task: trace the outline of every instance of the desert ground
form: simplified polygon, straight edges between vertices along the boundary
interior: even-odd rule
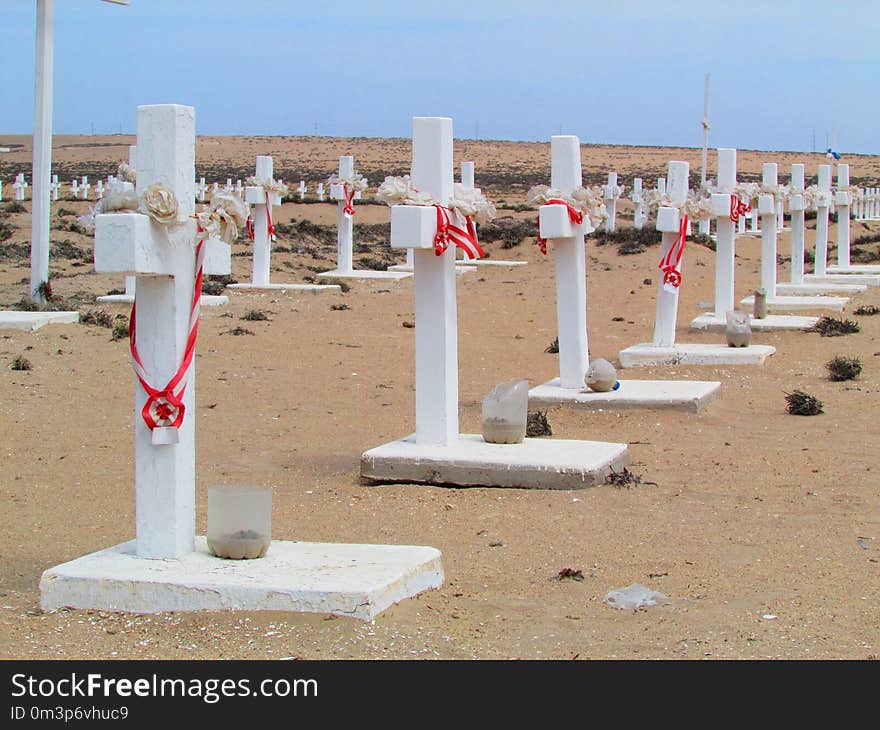
[[[134,537],[132,373],[127,342],[99,324],[50,325],[34,333],[0,331],[0,556],[0,656],[8,658],[601,659],[867,659],[880,655],[880,499],[877,448],[880,389],[880,317],[854,315],[858,306],[880,305],[880,287],[854,296],[842,317],[858,322],[860,332],[834,338],[806,332],[755,333],[753,340],[778,349],[764,366],[635,368],[626,378],[721,380],[723,395],[698,414],[670,411],[549,409],[553,436],[629,443],[636,484],[555,491],[360,483],[361,452],[412,432],[414,421],[413,288],[407,281],[351,281],[346,293],[229,293],[229,306],[203,309],[197,355],[197,527],[203,533],[209,484],[271,484],[274,491],[273,538],[292,540],[430,545],[442,551],[446,584],[391,608],[371,623],[329,616],[246,612],[146,615],[66,610],[46,614],[39,609],[38,585],[42,570]],[[532,231],[510,248],[484,235],[490,257],[528,261],[527,267],[485,267],[458,277],[461,431],[479,433],[482,397],[499,381],[526,378],[535,385],[558,375],[557,356],[544,352],[556,335],[553,259],[534,246],[535,211],[523,207],[527,187],[550,179],[548,143],[457,141],[455,159],[476,161],[476,183],[495,201],[506,228]],[[198,173],[211,182],[250,175],[256,154],[274,155],[276,175],[292,186],[306,178],[310,192],[335,169],[340,154],[352,154],[374,189],[384,176],[409,171],[409,140],[210,136],[197,142]],[[630,255],[587,238],[589,354],[616,362],[619,349],[651,339],[660,251],[656,245]],[[94,273],[91,238],[72,225],[89,203],[70,200],[67,185],[52,209],[52,286],[54,295],[80,310],[127,316],[126,307],[94,304],[94,297],[122,287],[122,278]],[[335,202],[285,202],[271,266],[274,282],[304,282],[335,265]],[[14,173],[30,171],[30,138],[0,135],[0,177],[5,185],[0,221],[11,233],[0,245],[0,308],[13,308],[27,295],[30,200],[19,213],[8,211]],[[700,150],[586,145],[582,152],[585,181],[598,184],[614,169],[628,191],[636,174],[652,187],[670,159],[687,159],[698,182]],[[133,136],[55,138],[54,168],[63,182],[85,173],[93,183],[118,167]],[[679,342],[718,342],[724,334],[689,332],[689,322],[714,299],[714,253],[694,242],[686,247],[677,336]],[[355,216],[355,267],[403,259],[386,245],[389,210],[366,195]],[[740,179],[758,179],[762,161],[778,161],[783,183],[793,162],[806,162],[808,185],[825,157],[819,154],[739,151]],[[670,603],[632,612],[603,604],[606,592],[639,582],[667,595]],[[737,238],[737,299],[759,285],[760,238]],[[796,388],[820,398],[825,413],[807,418],[786,413],[785,394]],[[863,374],[853,381],[832,382],[824,365],[837,354],[861,359]],[[878,185],[880,157],[847,155],[853,183]],[[233,246],[233,279],[248,281],[252,271],[247,238]],[[790,232],[779,239],[779,281],[789,280]],[[880,234],[880,222],[852,222],[852,239]],[[631,206],[625,202],[617,225],[631,227]],[[875,242],[855,246],[867,259],[877,254]],[[559,579],[565,568],[582,572],[583,580]],[[10,368],[20,356],[31,362],[29,371]],[[815,221],[808,221],[807,248],[812,251]]]

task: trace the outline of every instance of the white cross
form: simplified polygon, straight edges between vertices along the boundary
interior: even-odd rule
[[[584,225],[572,223],[566,205],[542,205],[539,210],[539,232],[543,238],[552,240],[555,269],[560,386],[569,389],[583,389],[589,362],[586,311],[586,293]],[[571,135],[551,136],[551,187],[567,196],[582,185],[582,169],[579,137]]]
[[[178,224],[171,229],[140,213],[106,213],[96,217],[95,266],[97,272],[129,273],[137,276],[136,298],[137,345],[152,386],[162,389],[181,363],[189,330],[195,270],[194,246],[197,224],[191,217],[195,209],[194,181],[195,155],[195,109],[179,105],[156,105],[138,107],[137,138],[137,192],[156,182],[172,190],[178,202]],[[184,399],[185,415],[179,433],[171,434],[166,429],[150,431],[140,414],[148,397],[136,379],[135,428],[136,548],[138,557],[167,559],[178,558],[193,551],[195,528],[195,365],[190,368]]]
[[[805,239],[805,200],[803,194],[795,193],[790,196],[789,205],[791,217],[792,258],[791,263],[791,284],[802,285],[804,281]],[[791,170],[791,188],[797,190],[803,190],[805,185],[805,168],[803,164],[793,163]]]
[[[653,345],[660,347],[672,347],[675,343],[675,330],[679,298],[679,288],[665,285],[663,281],[663,275],[658,275],[658,290]],[[656,229],[662,232],[661,260],[665,256],[679,238],[680,222],[680,211],[678,207],[658,207]],[[680,206],[687,198],[689,174],[689,163],[680,161],[669,161],[666,183],[666,191],[673,204]]]
[[[631,195],[631,199],[634,205],[634,229],[641,230],[646,222],[646,218],[643,189],[642,186],[643,183],[642,178],[635,178],[633,182],[633,187]]]
[[[734,298],[735,256],[735,237],[734,224],[730,219],[731,197],[734,191],[736,184],[737,150],[732,148],[721,148],[717,150],[718,160],[718,192],[711,195],[712,214],[716,219],[715,318],[725,321],[727,312],[735,309]]]
[[[240,198],[241,198],[244,189],[242,185],[242,181],[237,179],[234,189],[234,194]]]
[[[317,188],[317,194],[319,201],[323,201],[324,200],[325,192],[323,183],[318,183]]]
[[[81,197],[83,200],[87,200],[91,186],[88,181],[88,177],[83,175],[81,186],[80,184]]]
[[[849,164],[838,163],[837,169],[838,177],[838,189],[835,195],[835,199],[838,215],[838,238],[837,249],[838,267],[850,268],[850,209],[852,202],[852,195],[845,188],[849,187]]]
[[[14,200],[19,201],[25,201],[25,195],[28,185],[24,178],[23,173],[19,173],[17,176],[13,185],[14,191]]]
[[[450,246],[440,257],[435,255],[433,243],[437,221],[436,210],[430,206],[394,205],[391,210],[391,247],[413,249],[415,296],[416,443],[448,445],[459,439],[458,398],[458,349],[455,256],[454,247]],[[452,119],[443,117],[415,117],[413,123],[411,180],[414,187],[428,193],[438,203],[447,205],[453,193],[453,136]]]
[[[78,197],[79,189],[79,182],[75,177],[71,182],[70,188],[71,194],[74,198]]]
[[[267,192],[263,186],[248,186],[244,189],[246,203],[254,205],[253,216],[254,231],[253,252],[253,284],[262,286],[270,284],[270,272],[271,240],[268,230],[269,211],[267,205]],[[273,158],[269,156],[256,156],[256,177],[263,180],[273,180]],[[274,192],[268,192],[269,203],[274,206],[282,205],[280,195]]]
[[[303,200],[306,193],[306,184],[304,180],[301,180],[297,189],[298,195],[301,202]]]
[[[103,181],[99,180],[95,187],[96,197],[99,200],[103,198],[104,192],[104,188]]]
[[[198,201],[204,203],[207,190],[205,178],[201,177],[197,186]]]
[[[59,196],[61,185],[58,179],[58,175],[53,173],[50,186],[51,198],[53,201],[57,201]]]
[[[225,187],[224,188],[225,192],[232,194],[234,190],[234,188],[231,178],[227,178]]]
[[[829,206],[832,200],[831,191],[831,165],[819,165],[818,172],[818,193],[814,200],[817,207],[816,228],[814,259],[814,276],[823,277],[827,275],[827,250],[828,240]]]
[[[761,233],[762,237],[761,258],[761,286],[764,290],[768,301],[772,301],[776,296],[777,250],[777,213],[775,200],[772,194],[761,193],[758,199],[758,212],[761,217]],[[778,183],[778,169],[776,163],[763,163],[762,180],[765,187],[775,187]]]
[[[345,214],[344,210],[346,204],[343,184],[332,184],[330,188],[330,198],[338,201],[337,214],[338,231],[337,238],[337,270],[341,273],[352,273],[353,221],[353,217]],[[354,174],[354,156],[341,156],[339,160],[338,175],[340,179],[351,179]],[[354,194],[354,199],[361,199],[360,191]]]
[[[215,181],[212,185],[212,195],[218,194],[217,193],[219,189],[219,183]]]
[[[614,232],[616,227],[616,214],[617,198],[615,193],[615,189],[617,185],[617,171],[608,172],[608,178],[606,186],[604,188],[604,201],[608,215],[605,222],[605,232]]]

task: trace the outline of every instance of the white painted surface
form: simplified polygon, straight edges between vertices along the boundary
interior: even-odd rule
[[[360,279],[377,279],[398,280],[411,277],[413,272],[386,270],[375,270],[363,269],[343,271],[338,269],[316,274],[320,278],[337,278]]]
[[[675,331],[679,299],[679,288],[664,285],[662,272],[657,277],[657,299],[653,343],[659,347],[669,347],[675,344]],[[667,194],[673,203],[680,205],[686,200],[688,191],[689,163],[681,161],[669,161],[666,182]],[[657,215],[657,229],[663,232],[660,256],[661,261],[679,238],[679,208],[659,207]],[[684,258],[680,265],[683,272]]]
[[[790,295],[801,296],[805,295],[846,294],[854,294],[863,292],[867,289],[867,285],[855,283],[850,284],[844,283],[822,283],[810,282],[801,284],[777,284],[777,296]]]
[[[761,259],[761,286],[767,294],[768,302],[775,297],[777,270],[777,214],[775,201],[772,195],[761,194],[759,198],[759,212],[761,216],[761,232],[762,236]],[[763,163],[763,184],[769,186],[776,186],[778,181],[777,163]]]
[[[252,215],[254,228],[252,282],[256,285],[264,285],[270,283],[271,238],[269,234],[268,225],[270,211],[267,205],[266,192],[262,186],[248,186],[246,195],[249,199],[256,192]],[[258,179],[267,180],[272,180],[274,171],[273,157],[269,156],[257,156],[255,174]],[[270,203],[276,202],[270,196]]]
[[[835,199],[838,216],[837,224],[838,228],[837,257],[837,266],[847,268],[850,264],[850,210],[852,199],[850,192],[840,189],[836,194]],[[846,188],[850,185],[849,168],[848,164],[838,163],[837,169],[838,175],[838,188]]]
[[[268,611],[321,613],[371,620],[394,603],[442,585],[444,578],[440,552],[432,547],[341,544],[273,541],[265,557],[253,560],[223,560],[210,554],[204,537],[197,537],[194,551],[176,560],[150,560],[136,556],[134,540],[45,570],[40,582],[41,607],[48,612],[67,606],[82,609],[144,613],[206,611]]]
[[[845,284],[849,283],[856,284],[863,284],[869,286],[880,286],[880,273],[875,274],[861,273],[836,273],[834,274],[827,274],[823,277],[812,275],[805,275],[804,279],[805,283],[812,283],[819,284],[828,283]]]
[[[236,283],[227,285],[226,289],[243,290],[286,291],[304,291],[317,293],[322,292],[341,292],[341,287],[338,285],[296,284],[283,284],[271,283],[263,286],[246,283]]]
[[[576,489],[600,484],[611,468],[620,469],[629,462],[627,444],[569,440],[527,438],[520,444],[497,444],[484,442],[482,435],[463,434],[453,443],[446,446],[417,443],[414,435],[367,451],[361,457],[361,476],[376,481],[409,482],[458,485],[556,489]]]
[[[753,345],[743,348],[736,348],[721,344],[680,344],[670,347],[660,347],[646,343],[633,346],[619,352],[619,358],[622,367],[681,365],[760,365],[776,351],[774,347],[765,345]]]
[[[670,409],[697,412],[707,403],[721,395],[721,383],[716,381],[620,380],[619,390],[607,392],[594,392],[587,389],[577,391],[560,387],[558,377],[549,382],[531,389],[529,393],[529,408],[544,408],[556,405],[565,405],[578,408],[610,410],[643,408],[648,409]]]
[[[831,180],[831,165],[820,165],[818,169],[818,190],[820,194],[828,197],[817,202],[817,211],[814,258],[814,274],[818,276],[824,276],[827,272],[827,257],[829,210],[829,206],[826,201],[830,198]]]
[[[826,272],[828,275],[859,274],[880,274],[880,265],[872,264],[851,264],[847,267],[833,266],[827,266]]]
[[[792,235],[791,233],[792,247],[790,284],[799,285],[804,285],[805,241],[805,201],[802,194],[793,194],[789,201]],[[803,190],[805,185],[805,165],[798,163],[793,163],[791,173],[791,189]],[[787,293],[778,289],[778,293]]]

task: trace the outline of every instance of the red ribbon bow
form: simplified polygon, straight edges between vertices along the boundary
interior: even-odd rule
[[[129,337],[131,354],[136,377],[147,394],[147,399],[141,413],[146,425],[151,431],[158,427],[170,427],[179,428],[183,421],[185,413],[185,407],[183,400],[187,382],[186,377],[194,357],[199,321],[201,289],[203,276],[204,240],[199,240],[196,249],[196,270],[188,336],[182,361],[173,376],[161,390],[150,385],[136,343],[136,299],[131,308]],[[200,224],[198,232],[205,232]]]
[[[545,204],[548,205],[563,205],[567,208],[570,221],[575,224],[581,224],[583,221],[583,213],[579,211],[566,201],[561,199],[548,199]],[[543,256],[547,254],[547,239],[541,237],[540,232],[536,239],[536,242]],[[540,231],[540,217],[538,223]]]
[[[682,275],[680,268],[685,244],[688,221],[688,215],[682,216],[682,218],[678,237],[661,260],[659,267],[663,272],[663,285],[669,284],[677,289],[682,281]]]
[[[443,206],[434,204],[437,214],[437,227],[433,242],[436,256],[440,256],[446,251],[449,245],[453,244],[463,250],[469,259],[476,259],[485,256],[485,251],[479,246],[475,227],[470,217],[465,215],[466,229],[452,223],[451,211]]]
[[[354,196],[356,192],[354,188],[349,186],[347,183],[343,183],[343,189],[345,204],[343,211],[345,215],[352,216],[355,214],[355,209],[353,203]]]
[[[731,221],[737,223],[740,217],[751,211],[751,204],[740,201],[737,195],[731,194],[730,199],[730,212],[729,216]]]

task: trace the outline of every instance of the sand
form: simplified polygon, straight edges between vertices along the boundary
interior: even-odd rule
[[[371,624],[320,615],[227,613],[139,616],[83,611],[40,612],[37,582],[45,568],[134,537],[132,376],[127,345],[99,326],[53,325],[32,333],[0,331],[0,500],[0,656],[20,658],[673,658],[865,658],[880,654],[880,495],[876,454],[880,317],[851,315],[858,304],[880,305],[878,287],[854,297],[844,316],[859,321],[862,332],[832,339],[802,332],[754,333],[753,342],[778,348],[764,367],[680,367],[627,369],[626,378],[687,378],[723,381],[723,396],[700,413],[549,410],[554,437],[628,442],[640,485],[555,491],[360,484],[357,467],[362,451],[412,432],[414,418],[412,281],[354,281],[343,294],[230,293],[229,307],[204,309],[198,346],[197,528],[204,533],[208,485],[253,483],[273,485],[273,536],[277,539],[431,545],[443,551],[446,585],[389,609]],[[461,428],[479,433],[482,399],[496,383],[524,378],[537,385],[557,375],[557,356],[543,352],[556,335],[552,252],[544,259],[530,238],[508,251],[487,243],[491,256],[529,261],[524,268],[487,267],[458,277]],[[659,249],[627,256],[587,241],[590,355],[616,362],[619,349],[651,339]],[[277,174],[290,183],[324,180],[342,153],[352,153],[373,184],[408,167],[409,141],[308,138],[199,138],[199,164],[247,172],[256,154],[275,154]],[[456,159],[475,159],[477,180],[497,202],[522,203],[524,186],[550,178],[548,144],[459,142]],[[52,228],[53,241],[67,240],[87,254],[81,260],[53,257],[54,292],[90,310],[94,296],[122,286],[121,278],[93,273],[88,236]],[[586,147],[585,172],[597,182],[614,168],[628,187],[634,171],[653,181],[669,159],[699,160],[699,150]],[[677,336],[680,342],[723,342],[724,334],[689,332],[688,323],[713,299],[714,254],[703,245],[687,245]],[[59,137],[54,159],[96,179],[126,157],[130,137]],[[299,281],[335,264],[335,242],[305,241],[282,235],[272,261],[274,281]],[[0,307],[10,307],[26,293],[29,262],[6,254],[30,239],[27,210],[4,219],[17,229],[0,247]],[[670,603],[634,612],[606,606],[605,593],[638,582],[669,597]],[[760,238],[737,239],[737,300],[759,285]],[[755,177],[764,159],[779,161],[782,180],[791,161],[807,162],[809,176],[825,156],[740,152],[740,170]],[[276,219],[334,223],[334,204],[285,204]],[[825,413],[811,418],[787,415],[784,395],[797,387],[822,399]],[[865,369],[856,381],[830,382],[823,364],[837,354],[860,357]],[[31,158],[27,138],[0,137],[0,145],[25,144],[0,158],[5,181]],[[851,156],[852,180],[880,177],[879,158]],[[388,221],[385,206],[360,205],[355,220],[355,243],[360,225]],[[235,245],[234,277],[250,280],[249,245]],[[852,238],[880,231],[880,223],[853,223]],[[52,208],[83,212],[88,204],[63,200]],[[9,369],[17,355],[33,363],[29,372]],[[584,581],[557,579],[563,570],[583,571]],[[266,321],[241,320],[255,308],[269,313]],[[535,212],[502,210],[501,214],[533,221]],[[781,235],[779,255],[790,255],[789,233]],[[624,203],[621,227],[630,226],[630,208]],[[123,306],[103,305],[110,314],[128,314]],[[254,334],[231,335],[238,326]]]

